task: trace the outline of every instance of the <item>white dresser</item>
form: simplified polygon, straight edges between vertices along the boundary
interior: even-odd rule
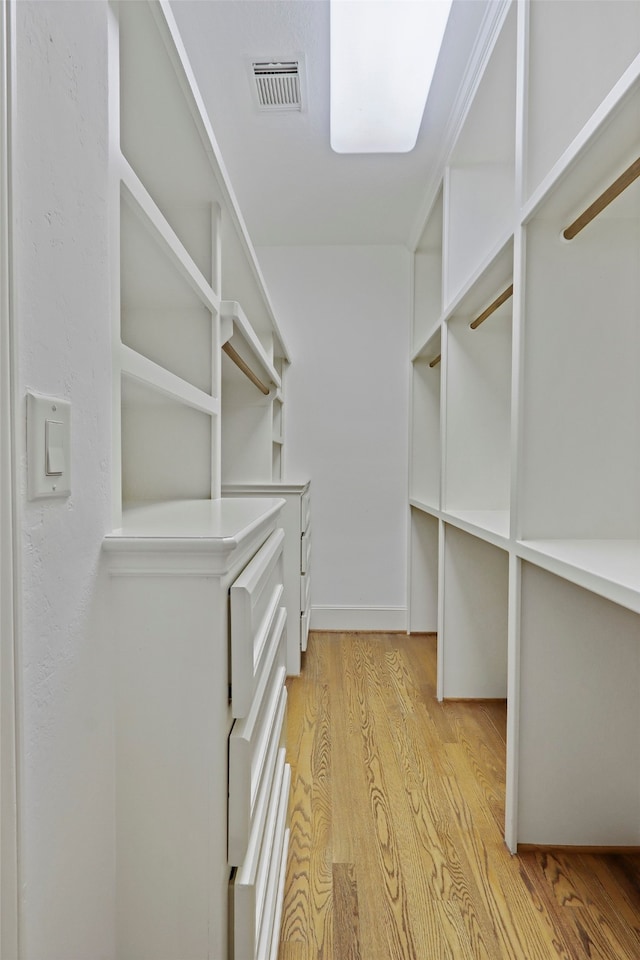
[[[116,839],[117,954],[120,960],[267,960],[277,956],[288,838],[287,815],[290,774],[284,751],[286,703],[285,672],[287,613],[283,600],[283,530],[279,524],[283,500],[247,498],[135,506],[125,510],[122,528],[105,538],[111,576],[116,685]]]
[[[222,483],[222,497],[278,497],[285,501],[280,521],[285,532],[284,563],[285,589],[285,602],[289,618],[287,649],[287,674],[292,676],[299,675],[301,668],[301,653],[306,651],[310,624],[311,602],[311,525],[310,480],[294,483],[285,481],[238,483]]]

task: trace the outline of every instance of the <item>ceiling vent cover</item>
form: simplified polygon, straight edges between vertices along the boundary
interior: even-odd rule
[[[289,61],[256,62],[252,64],[256,87],[258,103],[261,110],[279,110],[300,111],[302,106],[299,61],[294,59]]]

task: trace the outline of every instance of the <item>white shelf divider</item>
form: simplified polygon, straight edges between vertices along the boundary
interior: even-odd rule
[[[156,240],[161,243],[181,274],[201,300],[213,313],[220,309],[220,299],[205,279],[186,249],[125,158],[121,157],[121,177],[123,189],[123,196],[133,212],[137,214]]]
[[[214,416],[220,413],[220,403],[218,398],[212,397],[177,376],[123,344],[120,349],[122,374],[140,382],[150,389],[202,412]]]

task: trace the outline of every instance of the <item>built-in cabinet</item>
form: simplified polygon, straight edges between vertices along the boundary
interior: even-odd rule
[[[288,834],[289,767],[285,762],[287,638],[290,618],[285,590],[284,555],[288,545],[281,521],[286,502],[275,489],[266,496],[221,498],[222,481],[280,482],[283,462],[283,377],[288,357],[251,243],[167,1],[109,4],[109,98],[113,344],[113,532],[104,540],[111,574],[113,632],[115,652],[117,956],[123,960],[268,960],[277,956]],[[294,633],[299,646],[299,604],[295,604]]]
[[[640,378],[640,179],[633,179],[640,155],[640,5],[614,0],[501,3],[484,68],[415,249],[410,482],[411,544],[409,629],[438,631],[438,695],[442,698],[508,698],[506,840],[512,851],[523,843],[640,846]],[[585,225],[580,217],[627,169],[629,185]]]
[[[289,616],[286,664],[288,676],[300,675],[303,655],[307,648],[311,610],[311,499],[310,480],[298,483],[280,481],[269,484],[236,483],[230,484],[223,483],[222,496],[237,497],[278,497],[284,500],[280,521],[285,534],[284,553],[284,579],[285,603]]]

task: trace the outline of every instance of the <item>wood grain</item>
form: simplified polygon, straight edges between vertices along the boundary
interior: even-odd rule
[[[311,633],[301,677],[289,680],[288,759],[292,765],[291,834],[279,960],[630,960],[640,959],[640,856],[530,849],[512,857],[503,842],[506,705],[492,701],[438,703],[435,698],[436,642],[431,635]]]

